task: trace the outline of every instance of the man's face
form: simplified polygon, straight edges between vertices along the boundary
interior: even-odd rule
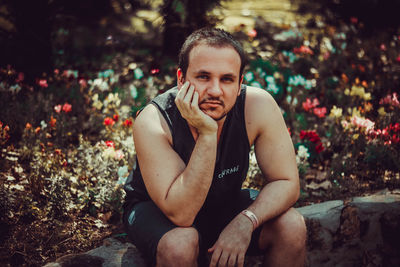
[[[232,109],[240,92],[241,77],[239,77],[241,62],[240,56],[231,46],[221,47],[214,47],[203,44],[199,44],[192,49],[189,55],[189,62],[185,78],[179,77],[182,73],[178,71],[178,84],[179,88],[187,79],[194,86],[199,95],[199,108],[205,113],[215,120],[219,120],[225,117],[228,112]]]

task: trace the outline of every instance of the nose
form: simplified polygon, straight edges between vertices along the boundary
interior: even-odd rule
[[[222,91],[220,81],[218,80],[213,80],[209,85],[209,87],[207,91],[208,94],[213,97],[218,97],[222,95]]]

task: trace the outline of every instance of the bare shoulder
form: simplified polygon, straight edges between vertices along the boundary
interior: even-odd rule
[[[259,134],[266,129],[272,127],[277,121],[282,121],[282,114],[280,109],[278,105],[272,96],[268,92],[263,89],[247,86],[246,93],[245,111],[246,127],[248,133],[250,144],[252,144]]]
[[[154,136],[166,138],[172,144],[172,139],[170,131],[167,123],[161,113],[155,105],[149,104],[143,109],[137,117],[133,126],[133,131],[134,137],[136,136],[140,138],[140,136],[146,137],[150,137]]]

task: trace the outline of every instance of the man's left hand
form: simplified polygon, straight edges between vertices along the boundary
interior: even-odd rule
[[[243,215],[239,214],[229,223],[221,233],[218,239],[212,248],[208,249],[208,252],[213,254],[212,255],[210,263],[210,267],[221,266],[236,266],[243,267],[244,263],[245,254],[247,250],[251,240],[253,226],[251,221]]]

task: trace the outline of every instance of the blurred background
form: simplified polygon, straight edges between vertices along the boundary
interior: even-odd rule
[[[112,236],[126,242],[126,236],[120,222],[124,195],[122,188],[128,174],[134,166],[135,152],[131,131],[136,112],[155,96],[174,86],[178,51],[185,38],[193,31],[205,26],[216,26],[231,32],[242,44],[251,59],[244,73],[245,83],[262,88],[270,93],[280,106],[294,144],[301,181],[301,196],[296,207],[333,199],[341,199],[373,193],[378,190],[399,188],[400,180],[400,39],[399,0],[256,0],[250,1],[228,0],[161,0],[157,1],[135,0],[0,0],[0,261],[9,266],[40,266],[66,254],[86,251],[100,244],[105,237]],[[252,151],[249,172],[243,187],[259,189],[264,183]]]

